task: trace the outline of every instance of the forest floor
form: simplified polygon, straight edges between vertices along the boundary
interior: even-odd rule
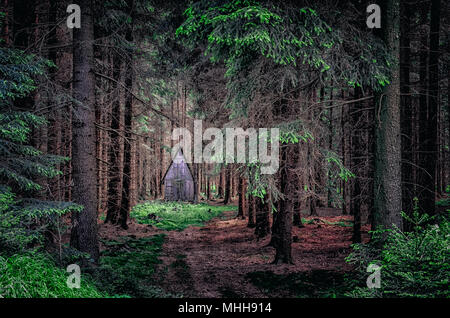
[[[122,236],[142,238],[164,233],[165,237],[152,283],[170,295],[178,295],[187,297],[338,297],[348,290],[348,274],[352,268],[345,262],[345,258],[350,252],[352,229],[351,224],[352,216],[336,216],[336,210],[331,213],[318,213],[325,216],[304,217],[304,228],[293,227],[294,242],[292,246],[293,265],[277,265],[271,264],[275,254],[274,248],[268,246],[270,235],[261,240],[257,240],[252,229],[247,227],[247,221],[236,217],[236,211],[227,211],[202,226],[191,226],[181,231],[165,231],[152,226],[132,222],[127,232],[105,224],[100,225],[100,236],[106,241]],[[368,240],[367,227],[363,227],[363,240]]]

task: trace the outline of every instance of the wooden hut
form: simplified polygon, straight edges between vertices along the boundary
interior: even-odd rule
[[[180,149],[175,157],[172,161],[164,176],[163,180],[164,186],[164,199],[168,201],[194,201],[194,181],[193,176],[186,162],[185,158],[181,149]]]

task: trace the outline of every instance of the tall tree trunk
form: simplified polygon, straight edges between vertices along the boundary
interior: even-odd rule
[[[428,78],[427,101],[426,105],[421,104],[420,116],[419,153],[421,168],[419,174],[419,184],[423,188],[419,190],[419,205],[421,212],[433,215],[435,214],[436,178],[436,168],[438,156],[437,137],[437,132],[438,118],[437,114],[438,106],[439,82],[438,66],[439,58],[439,38],[440,16],[440,0],[431,0],[431,7],[430,30]]]
[[[300,192],[303,191],[302,186],[303,182],[301,176],[293,176],[291,182],[295,184],[295,189],[293,189],[292,199],[293,211],[293,225],[300,228],[304,227],[301,217],[301,211],[302,207],[301,196]],[[302,152],[303,143],[298,143],[295,147],[290,158],[296,166],[298,170],[302,169],[303,163],[301,150]]]
[[[352,239],[353,243],[361,243],[361,205],[362,201],[361,180],[363,176],[364,152],[363,141],[362,139],[363,133],[360,120],[363,118],[358,111],[361,107],[361,103],[352,103],[351,112],[351,168],[352,172],[356,175],[352,181],[350,214],[353,215],[354,220],[353,225],[353,237]],[[362,92],[360,88],[355,88],[355,94],[354,98],[358,99],[362,97]]]
[[[400,85],[401,101],[401,121],[402,165],[402,210],[409,215],[411,215],[413,208],[414,189],[413,185],[414,183],[413,176],[414,162],[412,145],[413,143],[412,126],[413,120],[412,111],[410,83],[411,52],[410,41],[411,14],[409,6],[412,4],[405,0],[401,2],[401,34],[400,41],[401,45],[400,52]],[[409,222],[405,222],[404,226],[405,230],[410,230],[410,226]]]
[[[231,169],[230,165],[226,165],[225,176],[225,182],[224,195],[224,199],[223,204],[225,205],[229,204],[231,197]]]
[[[277,213],[276,221],[277,223],[274,242],[274,246],[276,250],[276,254],[273,263],[276,264],[282,263],[289,264],[293,264],[291,249],[292,240],[293,206],[292,201],[293,203],[292,193],[295,193],[295,178],[291,173],[297,162],[292,163],[293,159],[289,156],[293,155],[293,151],[298,146],[294,144],[290,144],[284,147],[281,147],[280,191],[285,195],[285,199],[280,201],[279,210]]]
[[[220,198],[224,198],[224,169],[222,168],[220,172],[219,180],[218,193],[218,194]]]
[[[122,58],[117,54],[115,54],[113,60],[113,78],[118,82],[114,84],[114,90],[115,94],[111,112],[111,121],[109,137],[108,161],[109,165],[108,174],[107,214],[105,221],[107,223],[118,224],[119,212],[122,198],[121,196],[122,192],[121,163],[121,159],[119,155],[120,149],[120,143],[122,138],[120,135],[120,121],[121,117],[120,102],[120,87],[118,83],[121,81],[121,70]]]
[[[384,9],[383,20],[382,36],[388,49],[394,58],[391,69],[391,83],[383,89],[383,94],[379,94],[376,106],[376,140],[375,159],[374,198],[375,202],[374,211],[374,228],[380,226],[384,228],[390,228],[394,225],[402,228],[401,209],[401,164],[400,115],[400,98],[399,93],[400,89],[399,76],[399,36],[400,32],[399,27],[399,0],[386,0]]]
[[[328,149],[333,152],[333,137],[334,133],[333,128],[333,102],[330,102],[330,106],[328,120]],[[334,187],[333,177],[332,179],[331,174],[332,173],[328,173],[327,196],[327,206],[328,208],[332,208],[333,198],[332,192]],[[333,82],[331,83],[330,96],[330,100],[333,100]]]
[[[81,29],[73,29],[73,97],[76,101],[73,105],[73,138],[72,142],[73,150],[72,156],[73,176],[73,200],[84,207],[82,211],[73,215],[73,225],[71,235],[71,246],[83,252],[88,253],[93,260],[97,263],[99,256],[97,221],[96,162],[95,117],[94,105],[95,99],[94,56],[94,26],[92,10],[93,6],[92,0],[80,0],[79,4],[83,9],[83,18],[81,22]]]
[[[256,212],[256,208],[255,204],[256,204],[254,196],[250,195],[248,201],[248,222],[247,227],[252,228],[254,228],[256,225],[255,218]]]
[[[260,197],[255,197],[255,216],[256,220],[255,229],[255,234],[258,239],[266,237],[270,232],[270,221],[269,202],[267,197],[263,199],[259,198]]]
[[[349,133],[347,128],[348,114],[348,107],[344,104],[341,109],[341,144],[342,160],[343,166],[347,167],[348,163],[347,156],[348,150],[347,152],[348,142],[347,137]],[[346,181],[342,180],[341,182],[342,186],[342,214],[347,216],[348,212],[347,196],[348,194],[348,185]],[[345,97],[344,91],[342,91],[342,98],[344,101]]]
[[[132,203],[133,191],[131,176],[132,168],[132,132],[133,128],[132,124],[133,112],[133,97],[132,95],[134,74],[132,52],[131,54],[130,61],[128,61],[126,72],[125,85],[127,88],[125,99],[124,136],[125,134],[124,151],[123,178],[121,207],[120,205],[119,223],[124,230],[128,228],[127,222]],[[127,42],[131,44],[133,42],[134,2],[133,0],[127,0],[128,9],[131,13],[131,23],[128,27],[125,38]]]
[[[246,206],[245,202],[246,186],[246,181],[244,178],[240,177],[239,178],[239,187],[238,192],[239,200],[238,198],[239,203],[238,208],[238,217],[244,219],[247,213],[246,212],[247,207]]]

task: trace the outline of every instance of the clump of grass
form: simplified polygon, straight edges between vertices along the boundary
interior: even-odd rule
[[[40,253],[29,253],[25,254],[17,254],[7,258],[0,257],[0,298],[97,298],[108,297],[108,294],[100,292],[86,277],[81,276],[81,284],[79,289],[72,289],[68,287],[66,283],[69,275],[64,269],[57,267],[53,261],[45,255]]]
[[[330,222],[326,220],[322,220],[325,224],[332,225],[334,225],[344,227],[351,227],[353,226],[352,221],[342,220],[341,220],[334,222]]]
[[[305,224],[316,224],[321,222],[328,225],[334,225],[344,227],[352,227],[352,221],[344,220],[340,220],[335,222],[331,222],[324,219],[320,219],[314,218],[308,219],[302,218],[302,223]]]
[[[195,204],[172,202],[166,202],[154,201],[141,204],[134,207],[131,213],[131,217],[136,219],[138,223],[145,224],[150,224],[165,230],[182,230],[192,225],[195,226],[202,226],[206,222],[220,215],[225,211],[236,210],[237,206],[213,206],[205,203]]]

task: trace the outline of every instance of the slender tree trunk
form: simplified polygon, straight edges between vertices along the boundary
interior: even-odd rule
[[[211,186],[210,182],[211,184],[210,177],[208,176],[206,176],[206,198],[208,202],[211,198]]]
[[[220,172],[219,182],[218,193],[218,194],[220,198],[224,198],[224,169],[222,168]]]
[[[300,228],[304,227],[302,222],[301,215],[302,204],[300,195],[298,192],[302,191],[301,186],[302,182],[301,177],[297,176],[293,176],[294,179],[291,182],[295,184],[295,188],[293,191],[293,225]],[[295,148],[292,152],[291,158],[293,165],[294,163],[299,171],[302,167],[303,163],[302,162],[302,156],[301,152],[303,147],[303,143],[299,143],[293,147]]]
[[[440,17],[440,0],[431,0],[431,7],[430,31],[429,52],[428,80],[427,101],[426,109],[421,109],[422,118],[421,122],[422,128],[419,137],[420,138],[419,145],[422,148],[418,155],[422,157],[421,163],[420,184],[424,188],[420,191],[419,202],[419,206],[422,212],[431,215],[435,215],[436,179],[436,168],[438,156],[437,137],[438,115],[439,75],[439,39]]]
[[[409,7],[412,4],[408,1],[401,1],[401,35],[400,40],[401,44],[400,53],[400,79],[401,107],[402,161],[402,210],[409,215],[411,215],[413,208],[414,189],[413,185],[414,183],[413,176],[414,162],[412,145],[413,143],[412,126],[413,120],[412,111],[410,83],[411,52],[410,43],[411,13]],[[409,222],[405,222],[404,226],[405,230],[411,230]]]
[[[401,165],[400,114],[400,98],[399,93],[400,89],[399,76],[399,36],[400,32],[399,27],[399,0],[387,0],[384,10],[383,18],[384,26],[381,30],[383,38],[387,47],[394,58],[391,69],[391,83],[384,88],[383,93],[379,97],[376,105],[376,130],[375,169],[374,192],[375,201],[374,212],[374,225],[376,229],[380,225],[384,228],[390,228],[394,225],[402,229],[401,208]]]
[[[255,197],[254,197],[250,195],[248,201],[248,206],[249,204],[248,211],[248,222],[247,227],[252,228],[253,228],[256,226],[255,217],[256,214]]]
[[[354,220],[353,225],[353,237],[352,239],[353,243],[361,243],[361,205],[362,201],[361,180],[362,176],[363,176],[364,150],[362,138],[363,133],[360,120],[363,118],[357,111],[362,108],[361,103],[353,103],[351,109],[351,142],[351,170],[356,176],[352,181],[350,214],[353,215]],[[356,87],[354,99],[358,99],[362,97],[361,89],[357,88]]]
[[[244,178],[240,177],[239,180],[239,185],[238,194],[239,198],[238,213],[238,217],[244,219],[247,213],[246,212],[246,207],[247,209],[245,202],[246,187],[245,183],[246,183]]]
[[[128,62],[126,70],[125,86],[127,87],[125,98],[124,136],[125,134],[124,149],[123,180],[122,191],[122,197],[118,222],[124,230],[128,228],[127,222],[131,206],[133,194],[133,186],[131,178],[132,168],[132,132],[133,128],[132,124],[133,112],[133,97],[131,93],[133,90],[133,78],[134,80],[133,57]],[[128,43],[133,43],[133,22],[128,27],[125,38]],[[134,21],[134,0],[127,0],[127,4],[128,8],[131,12],[131,21]]]
[[[255,235],[256,235],[258,239],[266,237],[270,232],[270,220],[269,203],[267,198],[263,199],[256,197],[258,198],[255,198],[256,203],[255,204],[256,219],[255,230]]]
[[[277,230],[275,234],[274,246],[276,250],[276,254],[273,263],[276,264],[282,263],[289,264],[293,264],[291,249],[292,239],[293,207],[291,194],[295,191],[294,179],[292,175],[292,168],[296,166],[296,161],[292,166],[290,155],[292,155],[293,150],[297,145],[290,144],[284,147],[281,147],[281,159],[280,182],[280,191],[285,195],[285,199],[280,201],[280,207],[278,212],[277,210]]]
[[[83,9],[83,18],[81,22],[81,29],[73,29],[73,96],[76,101],[73,106],[74,113],[73,118],[73,138],[72,142],[73,150],[72,156],[73,174],[73,200],[84,207],[82,211],[73,215],[73,225],[71,235],[71,246],[83,252],[89,253],[92,259],[97,263],[99,256],[97,225],[97,214],[96,167],[95,113],[94,109],[95,97],[94,58],[93,46],[94,42],[94,26],[92,10],[93,4],[91,0],[80,0],[79,4]]]
[[[342,163],[346,168],[348,164],[347,155],[347,137],[348,135],[347,126],[348,110],[346,105],[342,105],[341,114],[341,141]],[[341,182],[342,186],[342,215],[348,215],[347,192],[348,186],[346,181],[342,180]],[[345,97],[344,92],[342,92],[342,98],[344,101]]]
[[[122,173],[121,168],[119,152],[120,139],[122,139],[120,135],[120,120],[121,116],[120,105],[120,86],[115,82],[114,87],[115,96],[112,104],[109,147],[108,152],[108,164],[109,162],[108,176],[107,214],[105,223],[117,224],[118,222],[119,213],[122,197],[121,198],[122,190],[122,179],[120,175]],[[115,54],[113,61],[113,78],[119,82],[121,79],[121,57]]]
[[[229,204],[231,197],[231,168],[228,164],[225,169],[225,180],[224,199],[223,204],[225,205]]]
[[[328,149],[333,152],[333,137],[334,133],[333,132],[333,106],[331,101],[330,106],[328,120],[329,120],[328,129]],[[330,173],[328,173],[327,196],[327,206],[328,208],[332,208],[333,198],[332,191],[334,187],[333,180]],[[331,83],[330,96],[330,100],[333,100],[333,83]]]

